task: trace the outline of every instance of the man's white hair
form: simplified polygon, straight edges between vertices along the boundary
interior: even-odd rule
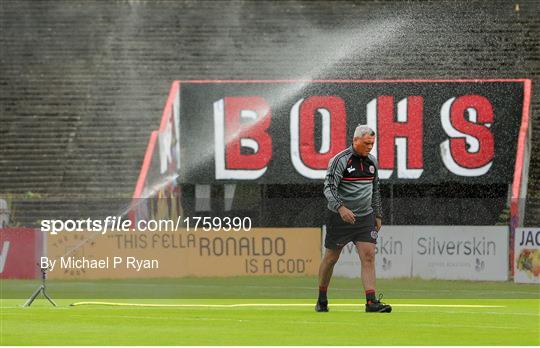
[[[356,127],[353,138],[357,138],[358,137],[360,138],[367,134],[372,136],[376,135],[375,134],[374,130],[367,125],[364,125],[360,124]]]

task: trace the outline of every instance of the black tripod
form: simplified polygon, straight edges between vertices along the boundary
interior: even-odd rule
[[[55,302],[47,295],[46,290],[46,281],[48,268],[41,268],[40,266],[40,268],[42,275],[42,283],[36,290],[23,306],[24,307],[29,307],[37,297],[41,292],[45,298],[54,306],[56,307],[57,306]]]

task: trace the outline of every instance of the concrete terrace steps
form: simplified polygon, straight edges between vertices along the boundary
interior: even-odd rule
[[[146,149],[149,136],[138,139],[127,138],[123,139],[121,138],[102,143],[94,143],[101,138],[97,136],[93,138],[84,139],[84,142],[79,143],[78,140],[67,140],[62,144],[45,141],[21,144],[19,153],[35,154],[36,155],[43,154],[45,157],[48,154],[56,153],[59,151],[65,151],[65,153],[80,151],[82,153],[89,149],[96,149],[105,154],[110,153],[119,153],[121,154],[126,152],[126,146],[131,148],[127,151],[137,152],[142,149]],[[16,157],[16,152],[14,147],[18,147],[19,143],[13,142],[8,145],[12,148],[6,149],[5,158]],[[52,144],[52,148],[48,147]]]
[[[121,167],[127,163],[135,165],[135,164],[140,163],[140,159],[130,157],[114,152],[110,153],[103,153],[103,155],[97,155],[94,153],[86,153],[78,154],[80,157],[79,161],[66,164],[66,166],[72,165],[89,166],[107,163]],[[18,154],[32,155],[22,160],[18,159],[10,153],[11,159],[7,155],[3,162],[12,166],[20,168],[49,167],[55,164],[48,161],[66,153],[62,152],[35,153],[22,151]],[[126,162],[118,162],[119,159],[122,159]],[[114,162],[112,164],[108,162]]]
[[[450,2],[443,8],[435,2],[302,2],[264,2],[236,1],[224,6],[220,1],[93,1],[21,1],[0,1],[2,32],[0,39],[0,192],[42,192],[45,196],[80,195],[87,198],[97,194],[131,194],[151,131],[157,128],[171,82],[176,79],[250,79],[333,78],[407,78],[538,77],[539,21],[536,1],[520,0],[520,12],[516,14],[513,4],[495,2],[484,5],[478,2]],[[317,57],[335,57],[324,50],[341,34],[361,33],[375,23],[401,17],[412,19],[403,30],[397,30],[397,41],[386,37],[373,51],[345,53],[335,61],[322,60]],[[20,203],[28,215],[18,215],[30,223],[39,217],[39,203]],[[81,209],[64,205],[46,205],[48,214],[62,216]],[[530,193],[540,194],[540,187],[531,180]],[[538,164],[531,163],[531,175],[540,176]],[[540,129],[537,121],[532,140],[540,139]],[[538,112],[539,106],[533,97],[533,114]],[[540,94],[535,80],[535,96]]]
[[[123,167],[115,166],[108,166],[104,165],[102,169],[95,168],[95,166],[79,167],[71,169],[63,170],[62,171],[53,166],[47,167],[33,167],[16,170],[7,170],[2,174],[14,176],[9,181],[1,179],[0,180],[4,187],[12,185],[15,183],[19,184],[27,182],[38,181],[37,179],[42,180],[52,180],[56,175],[71,176],[76,176],[81,170],[85,169],[87,173],[103,180],[112,173],[123,173],[122,175],[132,177],[137,176],[139,172],[138,168],[133,167],[133,170],[127,170]],[[91,182],[87,178],[79,181]],[[22,173],[25,175],[17,177],[17,175]],[[74,177],[73,182],[78,182]],[[111,173],[106,173],[106,171],[111,172]]]
[[[539,112],[540,108],[538,95],[540,94],[540,89],[537,84],[536,87],[533,83],[533,97],[532,101],[533,105],[532,124],[532,149],[529,170],[529,174],[528,197],[526,203],[526,211],[525,220],[527,226],[540,226],[540,116],[537,116]]]
[[[16,200],[13,202],[16,207],[13,213],[14,219],[24,226],[39,226],[40,221],[44,219],[60,219],[64,220],[71,219],[77,220],[91,218],[104,218],[108,216],[116,216],[125,213],[126,209],[129,205],[129,200],[111,199],[104,198],[100,199],[86,197],[82,199],[73,199],[67,198],[59,199],[37,200]]]
[[[124,195],[128,192],[133,192],[134,186],[129,185],[128,183],[124,184],[106,185],[99,184],[92,186],[81,186],[85,182],[75,183],[76,187],[61,185],[62,178],[59,177],[57,182],[51,182],[51,186],[55,192],[61,192],[61,194],[66,196],[75,195],[79,196],[84,195],[98,195],[111,196]],[[14,188],[5,191],[3,186],[0,192],[0,196],[7,196],[13,194],[20,194],[35,193],[47,197],[50,195],[51,189],[50,187],[36,186],[34,184],[28,183],[28,185],[21,184]],[[131,198],[131,197],[124,199],[128,202]]]
[[[91,161],[97,165],[100,161],[123,160],[130,162],[137,159],[131,156],[130,156],[118,149],[111,149],[110,146],[107,146],[102,148],[101,155],[94,153],[86,153],[82,150],[75,154],[62,151],[38,153],[27,152],[22,150],[16,154],[12,152],[5,155],[1,162],[10,163],[14,166],[25,166],[29,167],[34,165],[38,166],[46,164],[51,160],[55,160],[55,162],[61,159],[65,160],[69,157],[75,155],[78,157],[75,162],[63,163],[63,166],[74,165],[84,165]],[[145,147],[138,147],[133,147],[142,151],[146,149]],[[25,155],[24,159],[17,158],[17,156]],[[92,149],[101,149],[98,147],[92,147]],[[119,165],[125,162],[118,162]]]
[[[132,135],[128,134],[101,132],[90,133],[80,136],[76,136],[75,133],[66,135],[61,133],[48,134],[40,132],[39,134],[31,134],[33,133],[23,131],[23,137],[7,137],[1,142],[4,144],[19,144],[23,145],[28,144],[32,144],[38,146],[44,143],[48,143],[60,139],[65,141],[69,140],[83,143],[86,142],[92,142],[95,146],[100,146],[100,144],[112,144],[122,142],[139,141],[145,138],[149,139],[149,134],[136,134]],[[96,142],[96,137],[103,138],[103,142]],[[151,131],[147,130],[148,133]]]
[[[50,172],[58,175],[50,176],[46,175],[25,178],[21,180],[13,180],[7,183],[2,182],[2,192],[17,192],[36,191],[47,193],[60,191],[61,192],[68,191],[79,192],[75,189],[80,188],[81,193],[90,187],[94,188],[94,192],[100,189],[110,189],[111,192],[125,193],[122,189],[129,189],[131,193],[135,186],[134,181],[137,177],[138,172],[125,173],[114,175],[108,174],[104,175],[96,171],[87,175],[94,178],[77,178],[76,172],[72,173],[58,172]],[[64,181],[65,176],[69,178],[69,182]],[[48,182],[48,186],[42,186],[44,182]]]
[[[54,120],[49,120],[37,121],[33,120],[29,122],[22,122],[18,123],[14,122],[9,123],[5,122],[7,128],[17,128],[29,132],[38,133],[45,129],[68,132],[78,129],[79,125],[68,125],[63,122],[58,122]],[[119,120],[115,122],[107,123],[96,121],[94,124],[95,127],[103,127],[112,126],[112,127],[124,124],[125,128],[120,133],[118,130],[108,129],[103,129],[103,133],[120,134],[124,132],[133,132],[136,136],[137,131],[141,131],[141,127],[149,126],[149,122],[139,122],[127,119],[128,120]],[[97,129],[88,129],[89,132],[97,133]]]
[[[527,226],[539,227],[540,225],[539,212],[540,214],[540,198],[529,198],[527,201],[527,207],[525,217],[525,221],[527,222]]]

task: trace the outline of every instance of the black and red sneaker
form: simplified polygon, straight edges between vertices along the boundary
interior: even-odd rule
[[[380,301],[384,295],[380,294],[379,293],[379,297],[377,300],[373,301],[369,301],[365,306],[365,312],[390,313],[392,310],[391,306]]]
[[[328,301],[322,301],[318,300],[315,307],[315,311],[318,312],[329,312],[328,305]]]

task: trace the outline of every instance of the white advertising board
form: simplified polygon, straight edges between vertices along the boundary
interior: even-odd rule
[[[540,228],[518,228],[515,230],[514,251],[514,281],[517,283],[540,283]]]
[[[376,249],[376,273],[378,278],[386,278],[407,277],[411,277],[412,253],[412,235],[415,227],[410,226],[383,226],[379,232]],[[351,242],[343,248],[338,264],[335,265],[333,275],[347,277],[351,278],[360,276],[360,261],[355,247]]]
[[[508,227],[504,226],[417,226],[413,237],[414,251],[412,262],[413,276],[429,279],[455,279],[478,280],[490,280],[503,281],[508,279]]]
[[[376,269],[377,278],[418,277],[428,279],[439,279],[492,280],[503,281],[508,279],[508,228],[504,226],[382,226],[377,242]],[[361,264],[355,246],[350,243],[344,247],[339,260],[335,266],[333,274],[337,276],[350,277],[360,277]],[[322,248],[324,255],[324,244]]]

